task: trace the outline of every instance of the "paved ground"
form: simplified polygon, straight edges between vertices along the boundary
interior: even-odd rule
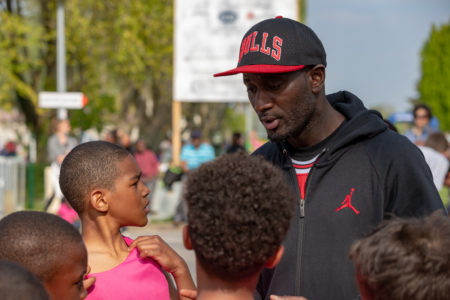
[[[141,235],[158,235],[162,237],[187,263],[192,275],[195,283],[196,281],[195,264],[195,256],[194,252],[186,249],[183,244],[182,237],[182,225],[175,226],[170,222],[150,222],[144,227],[128,227],[124,233],[124,235],[128,236],[133,239]]]

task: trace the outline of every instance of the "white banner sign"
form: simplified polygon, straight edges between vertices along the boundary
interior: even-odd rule
[[[175,5],[175,28],[174,37],[175,41],[174,54],[174,100],[189,102],[247,102],[246,90],[242,82],[242,75],[213,78],[213,74],[234,68],[237,64],[240,44],[244,34],[255,24],[262,20],[279,16],[296,19],[298,10],[297,0],[198,0],[176,0]]]
[[[83,108],[87,104],[88,100],[84,94],[80,92],[63,92],[65,93],[57,92],[40,92],[38,97],[38,101],[39,107],[44,108],[59,108],[74,109],[78,109]]]

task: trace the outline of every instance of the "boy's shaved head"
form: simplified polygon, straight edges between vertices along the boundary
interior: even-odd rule
[[[114,182],[121,173],[117,166],[117,162],[121,161],[131,154],[128,151],[118,145],[103,141],[93,141],[78,145],[66,156],[62,164],[59,179],[61,190],[66,198],[74,209],[80,215],[85,210],[85,203],[91,191],[96,188],[114,189]]]
[[[224,155],[211,162],[205,163],[189,174],[185,187],[185,198],[188,204],[188,225],[190,238],[198,261],[207,273],[228,281],[236,281],[253,275],[261,269],[270,257],[274,255],[286,235],[295,206],[296,200],[281,171],[260,157],[250,157],[244,153]]]
[[[39,300],[48,300],[49,297],[42,282],[30,271],[20,264],[6,260],[0,260],[0,294],[2,300],[26,300],[30,299]]]
[[[48,281],[52,279],[62,260],[64,260],[64,254],[68,248],[72,248],[76,245],[84,245],[80,234],[71,224],[59,217],[48,213],[33,211],[19,211],[11,214],[0,220],[0,259],[4,259],[16,262],[26,267],[44,282]]]

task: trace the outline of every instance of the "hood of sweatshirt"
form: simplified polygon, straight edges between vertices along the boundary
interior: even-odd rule
[[[345,116],[346,122],[338,133],[330,142],[326,147],[325,151],[317,165],[318,166],[327,164],[333,161],[344,153],[350,144],[354,144],[372,137],[387,130],[387,126],[379,112],[374,110],[368,110],[357,96],[347,91],[341,91],[336,93],[327,95],[327,99],[334,109],[335,109]]]

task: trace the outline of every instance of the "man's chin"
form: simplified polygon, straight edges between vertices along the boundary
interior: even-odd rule
[[[286,137],[285,135],[277,134],[274,132],[267,132],[267,138],[272,142],[280,142],[286,139]]]

